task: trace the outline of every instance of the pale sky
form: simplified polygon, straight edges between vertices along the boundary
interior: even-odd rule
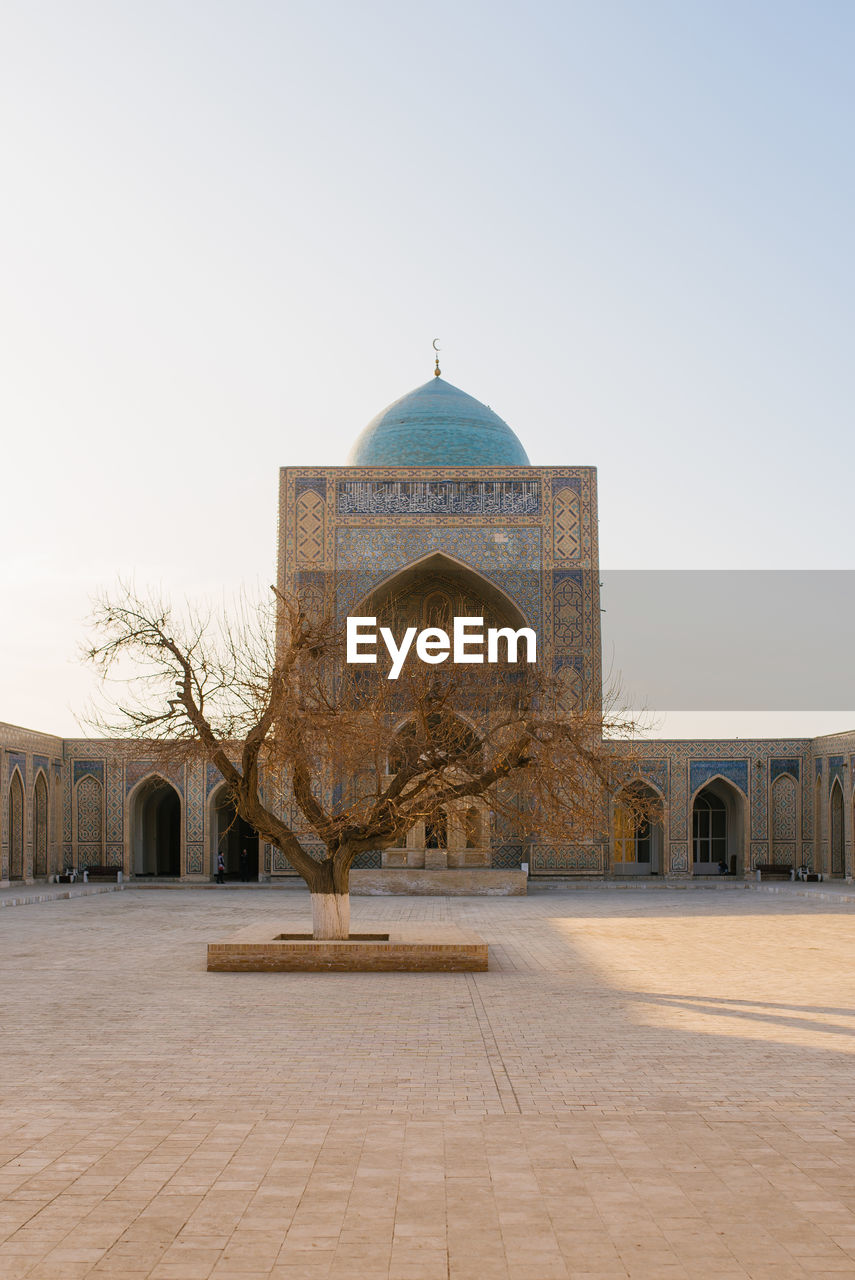
[[[602,564],[610,568],[853,568],[855,171],[852,161],[855,7],[847,0],[589,0],[585,3],[352,3],[6,0],[0,19],[3,200],[0,204],[0,420],[2,424],[0,720],[72,735],[92,681],[76,657],[92,593],[126,573],[176,596],[226,594],[273,578],[278,466],[343,463],[354,435],[381,407],[431,376],[431,338],[440,337],[444,377],[494,407],[516,430],[534,463],[598,465]],[[662,722],[673,733],[816,732],[855,725],[855,715],[799,714],[759,723],[736,716]]]

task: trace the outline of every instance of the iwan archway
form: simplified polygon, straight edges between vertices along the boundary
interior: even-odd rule
[[[724,868],[729,874],[744,875],[745,811],[745,797],[737,787],[722,777],[716,777],[700,789],[694,797],[692,813],[693,859],[692,871],[696,876],[721,874]]]
[[[210,863],[212,875],[216,875],[218,853],[222,852],[225,864],[225,875],[227,879],[253,881],[259,881],[259,837],[254,828],[237,814],[226,783],[221,783],[209,797],[209,828],[211,839],[211,858]]]
[[[618,796],[614,812],[614,835],[612,869],[615,876],[659,875],[663,873],[663,852],[664,848],[662,799],[658,792],[644,782],[637,781],[627,785]]]
[[[129,827],[131,838],[131,867],[135,876],[179,877],[181,873],[181,801],[177,790],[160,776],[154,775],[141,782],[130,798],[129,815]]]
[[[442,552],[434,552],[421,559],[397,570],[388,578],[376,586],[350,611],[377,616],[386,615],[396,627],[407,625],[448,627],[453,616],[483,616],[486,626],[512,626],[516,628],[536,625],[526,619],[518,606],[501,587],[472,568]]]

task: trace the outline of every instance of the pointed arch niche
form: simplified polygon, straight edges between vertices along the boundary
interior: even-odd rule
[[[797,865],[797,841],[800,828],[799,815],[799,788],[797,780],[792,774],[785,772],[776,777],[771,788],[771,812],[772,862],[779,865]]]
[[[49,797],[48,786],[44,772],[41,768],[37,774],[33,796],[33,818],[32,822],[33,838],[33,875],[36,879],[48,877],[49,809]]]
[[[839,779],[835,777],[829,799],[829,836],[830,858],[830,875],[841,877],[845,875],[845,840],[844,799],[843,792]]]
[[[24,878],[25,871],[24,798],[24,788],[20,773],[16,767],[12,774],[9,785],[9,880],[19,880]]]

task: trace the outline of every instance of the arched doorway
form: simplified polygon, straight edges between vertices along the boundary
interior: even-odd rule
[[[730,874],[744,874],[744,799],[740,791],[724,779],[716,778],[703,787],[696,795],[693,806],[693,875],[719,875],[724,864]]]
[[[40,770],[35,783],[33,799],[33,878],[46,878],[48,873],[48,789],[44,774]]]
[[[259,834],[236,813],[235,807],[226,785],[222,784],[212,796],[211,829],[213,838],[212,861],[212,873],[216,875],[217,853],[221,851],[224,857],[226,878],[233,880],[257,881],[259,874]],[[246,850],[246,861],[242,867],[241,853]]]
[[[845,876],[845,846],[844,801],[843,793],[838,779],[835,779],[831,791],[829,813],[830,855],[830,871],[832,876]]]
[[[20,774],[16,769],[12,775],[9,788],[9,880],[24,879],[24,790]]]
[[[622,790],[615,805],[613,870],[615,875],[661,875],[664,843],[661,799],[652,788],[640,781],[629,785]]]
[[[469,566],[437,550],[396,571],[349,608],[350,613],[372,616],[399,637],[407,627],[451,629],[454,617],[483,618],[484,628],[520,630],[531,625],[519,607],[501,587]],[[383,851],[383,866],[425,867],[425,853],[434,869],[444,864],[441,854],[446,854],[448,867],[490,865],[490,847],[493,817],[487,804],[450,805],[447,813],[436,815],[429,822],[417,822],[407,836],[405,846]],[[468,755],[473,765],[483,759],[483,720],[488,714],[484,680],[472,682],[472,688],[461,687],[452,712],[442,715],[443,731],[436,736],[442,750],[465,770]],[[392,735],[387,758],[388,773],[395,774],[414,749],[431,751],[431,746],[406,717],[411,710],[402,691],[400,702],[401,721]],[[510,844],[518,837],[509,831],[507,838]],[[440,742],[449,727],[452,735]],[[505,654],[504,639],[499,654]]]
[[[133,846],[132,864],[135,876],[180,877],[181,829],[181,802],[177,790],[162,778],[154,776],[141,785],[133,800],[130,823]]]
[[[440,810],[425,822],[425,849],[448,849],[448,824],[446,812]]]

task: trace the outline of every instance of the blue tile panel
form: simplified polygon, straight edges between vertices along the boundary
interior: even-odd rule
[[[798,781],[800,778],[800,760],[797,758],[777,758],[770,761],[770,782],[774,782],[778,776],[785,773],[789,773]]]
[[[748,793],[748,760],[721,759],[717,760],[690,761],[690,794],[694,794],[697,789],[715,777],[720,776],[738,786],[747,797]]]

